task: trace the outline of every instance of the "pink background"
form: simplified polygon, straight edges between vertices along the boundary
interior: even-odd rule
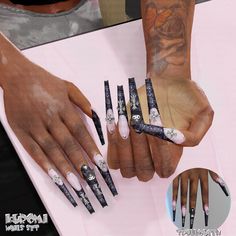
[[[193,167],[204,167],[209,168],[220,174],[225,180],[231,192],[232,206],[229,218],[220,228],[223,236],[230,236],[235,235],[236,204],[235,199],[236,190],[234,173],[235,156],[236,106],[236,85],[234,80],[236,76],[235,63],[236,48],[235,44],[236,40],[236,0],[214,0],[197,6],[196,7],[193,31],[192,50],[192,77],[205,91],[215,111],[215,117],[213,125],[208,133],[198,147],[185,149],[181,162],[177,170],[176,175],[186,169]],[[0,118],[24,165],[32,181],[56,226],[61,236],[133,236],[176,235],[176,228],[168,217],[165,207],[165,197],[168,186],[173,178],[163,179],[156,177],[148,183],[141,183],[134,179],[128,180],[122,178],[118,172],[112,171],[117,186],[120,194],[117,198],[113,198],[104,184],[102,186],[109,204],[108,208],[102,209],[94,198],[92,193],[88,190],[88,194],[91,199],[97,213],[90,216],[81,204],[75,210],[49,179],[30,158],[16,138],[7,123],[4,111],[3,102],[1,100]],[[127,77],[135,76],[139,85],[144,84],[145,72],[145,51],[141,20],[120,25],[38,47],[23,51],[25,55],[61,78],[72,81],[85,93],[104,121],[105,117],[104,110],[103,81],[109,79],[112,93],[114,98],[114,105],[116,100],[116,85],[121,84],[125,85],[125,91],[127,96]],[[95,132],[92,122],[88,120],[98,146],[99,141]],[[100,148],[106,156],[106,146]]]

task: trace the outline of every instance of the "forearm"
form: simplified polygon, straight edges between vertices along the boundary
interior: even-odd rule
[[[191,36],[195,0],[142,0],[142,12],[143,24],[147,56],[147,72],[148,76],[158,78],[190,78],[190,58]]]
[[[25,76],[30,72],[29,68],[32,67],[33,62],[31,62],[22,54],[20,50],[15,47],[0,31],[0,74],[1,72],[0,79],[0,86],[3,88],[6,83],[13,82],[17,82],[20,80],[17,78],[21,78],[21,76]]]

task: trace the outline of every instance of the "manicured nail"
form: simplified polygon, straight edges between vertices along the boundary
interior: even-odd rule
[[[204,214],[205,222],[205,226],[208,226],[209,210],[209,208],[206,204],[204,207]]]
[[[114,196],[118,195],[118,193],[113,181],[113,180],[109,171],[108,166],[103,157],[99,154],[98,154],[94,156],[94,160],[98,169],[106,183],[113,195]]]
[[[84,164],[81,168],[81,171],[83,176],[85,180],[88,184],[91,189],[102,206],[103,207],[107,206],[107,203],[100,187],[95,175],[94,171],[88,166]]]
[[[175,223],[176,215],[176,201],[172,201],[172,209],[173,213],[172,211],[173,215],[173,220]]]
[[[101,143],[103,146],[105,143],[104,137],[103,133],[100,119],[96,112],[95,113],[94,109],[92,109],[92,119],[93,121],[98,135]]]
[[[50,176],[53,181],[70,202],[75,208],[77,205],[77,204],[73,197],[66,186],[63,182],[61,178],[58,174],[54,169],[49,169],[48,171],[48,175]]]
[[[134,78],[129,78],[129,91],[130,101],[131,119],[131,125],[139,134],[139,129],[136,129],[136,125],[137,126],[142,123],[143,123],[143,117],[141,107],[137,90],[135,80]]]
[[[129,136],[130,129],[129,128],[128,121],[128,117],[127,113],[126,104],[124,93],[123,86],[117,86],[118,102],[118,124],[119,132],[121,136],[123,139],[127,139]]]
[[[76,177],[74,173],[70,172],[68,172],[66,177],[68,182],[69,182],[72,187],[79,198],[83,204],[87,209],[90,213],[91,214],[95,212],[92,205],[89,200],[79,181],[77,177]]]
[[[190,211],[190,229],[193,229],[194,220],[195,216],[195,208],[191,208]]]
[[[151,79],[147,79],[145,80],[146,86],[146,90],[147,98],[149,113],[149,118],[150,124],[160,126],[162,126],[161,117],[160,119],[160,114],[156,99],[155,94],[153,88]]]
[[[185,140],[185,135],[184,137],[183,133],[176,129],[170,128],[164,128],[164,132],[166,137],[174,142],[174,143],[179,144],[183,143]]]
[[[218,178],[216,180],[224,193],[225,193],[225,194],[228,198],[229,194],[228,191],[227,191],[225,182],[222,180],[224,179]]]
[[[182,206],[181,210],[182,216],[182,227],[185,227],[185,223],[186,213],[187,210],[185,206]]]
[[[113,111],[111,95],[110,92],[109,83],[108,81],[104,81],[105,98],[106,114],[106,116],[107,128],[110,134],[113,134],[115,130],[115,120]]]

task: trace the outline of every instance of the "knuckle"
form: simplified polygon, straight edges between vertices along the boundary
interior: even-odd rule
[[[160,169],[162,170],[159,172],[159,177],[162,178],[167,178],[171,176],[173,173],[174,175],[175,169],[175,168],[170,166],[167,168]]]
[[[79,148],[76,142],[72,139],[68,138],[69,139],[64,140],[63,145],[63,149],[65,150],[68,155],[70,155],[74,152],[76,152],[80,149]]]
[[[155,173],[148,173],[150,174],[145,174],[139,175],[137,176],[138,180],[142,182],[146,182],[150,181],[153,177],[153,174]]]
[[[120,170],[122,177],[127,178],[131,178],[135,176],[135,169],[133,168],[126,168],[124,169],[120,169]]]
[[[47,152],[50,152],[56,149],[57,147],[56,143],[50,138],[46,138],[42,139],[42,145],[43,149]]]

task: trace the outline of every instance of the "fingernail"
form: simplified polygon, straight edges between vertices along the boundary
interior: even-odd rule
[[[190,229],[193,229],[194,220],[195,216],[195,208],[191,208],[190,211]]]
[[[147,79],[145,80],[146,88],[147,100],[148,104],[149,114],[149,118],[150,124],[160,126],[162,126],[161,117],[160,119],[160,114],[157,103],[155,95],[152,84],[151,79]]]
[[[85,165],[84,164],[81,168],[81,171],[84,178],[100,203],[102,207],[108,206],[107,205],[107,203],[101,189],[97,180],[94,172],[89,166]]]
[[[63,182],[61,178],[58,174],[54,169],[49,169],[48,171],[48,175],[50,176],[53,181],[57,186],[63,193],[73,206],[76,207],[77,205],[77,204],[73,197],[66,186]]]
[[[132,127],[137,131],[135,132],[140,132],[138,131],[140,130],[136,129],[136,125],[138,125],[141,123],[143,123],[143,117],[140,103],[136,86],[135,79],[133,78],[129,78],[129,88],[130,102],[131,118],[131,122],[130,120]]]
[[[96,112],[95,113],[94,109],[92,109],[92,119],[93,121],[98,135],[101,143],[103,146],[105,143],[104,137],[103,133],[100,119]]]
[[[205,222],[205,226],[208,226],[209,210],[209,208],[206,204],[204,207],[204,214]]]
[[[128,117],[127,113],[126,104],[124,93],[123,86],[117,86],[118,102],[118,124],[119,132],[121,136],[123,139],[127,139],[129,136],[130,129],[129,128],[128,121]]]
[[[184,137],[183,133],[176,129],[170,128],[164,128],[164,132],[166,137],[174,142],[174,143],[179,144],[183,143],[185,140],[185,135]]]
[[[78,178],[76,177],[74,173],[70,172],[68,172],[66,177],[68,182],[70,183],[75,192],[78,196],[83,204],[87,209],[90,213],[91,214],[95,212],[92,206],[92,205],[89,200],[80,183],[79,182]]]
[[[113,181],[113,180],[109,171],[108,166],[103,157],[99,154],[98,154],[94,156],[94,160],[98,169],[101,174],[103,178],[110,190],[113,195],[114,196],[118,195],[118,193]]]
[[[182,206],[181,210],[182,216],[182,227],[185,227],[185,224],[186,212],[187,211],[185,206]]]
[[[175,223],[176,215],[176,201],[172,201],[172,206],[173,216],[173,220]]]
[[[108,81],[104,81],[105,97],[106,114],[106,118],[107,128],[110,134],[113,134],[115,130],[115,120],[113,111],[111,95],[110,92],[109,83]]]
[[[225,193],[225,194],[228,198],[229,194],[228,191],[227,191],[225,182],[222,180],[224,179],[218,178],[216,180],[224,193]]]

